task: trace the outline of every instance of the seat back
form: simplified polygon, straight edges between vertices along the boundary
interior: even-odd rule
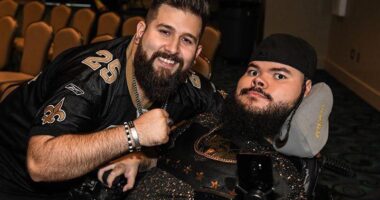
[[[202,54],[200,54],[196,59],[196,61],[194,65],[192,67],[193,70],[199,73],[205,77],[205,78],[210,79],[211,77],[212,69],[210,61]]]
[[[136,33],[137,25],[139,21],[144,21],[144,18],[143,18],[139,16],[135,16],[127,19],[123,22],[122,29],[122,36],[132,36]]]
[[[57,32],[61,29],[67,26],[68,23],[70,18],[71,12],[71,8],[65,5],[58,5],[60,6],[56,6],[52,9],[50,19],[50,25],[52,26],[54,35]]]
[[[0,66],[0,70],[5,67],[8,63],[12,48],[13,41],[15,34],[16,29],[17,27],[17,23],[15,19],[14,19],[10,16],[6,16],[1,18],[0,19]]]
[[[18,5],[15,1],[11,0],[3,0],[1,1],[0,2],[0,18],[6,16],[8,16],[15,17],[15,16],[17,9]]]
[[[106,34],[105,35],[101,35],[97,36],[91,40],[93,41],[89,42],[92,44],[93,43],[101,42],[110,40],[114,39],[114,37],[110,35]]]
[[[80,46],[82,45],[82,41],[81,34],[73,28],[69,27],[68,27],[60,29],[56,34],[55,33],[53,44],[53,52],[52,59],[56,58],[58,55],[67,49],[74,47]]]
[[[114,12],[112,12],[102,13],[98,20],[97,32],[96,36],[104,35],[106,34],[111,36],[114,37],[116,36],[119,29],[121,20],[119,16]]]
[[[22,72],[34,76],[38,74],[42,69],[43,65],[44,65],[47,58],[47,54],[51,41],[53,33],[52,29],[49,25],[44,22],[37,22],[30,25],[27,29],[25,35],[25,44],[23,53],[21,61],[20,72]]]
[[[83,41],[83,44],[87,44],[89,39],[90,34],[93,27],[93,25],[95,21],[95,16],[96,18],[95,12],[88,8],[83,8],[79,10],[74,13],[72,27],[79,31],[81,33]]]
[[[201,38],[200,43],[202,46],[202,54],[206,57],[212,62],[214,58],[215,53],[220,42],[221,36],[221,32],[216,29],[210,26],[206,26],[204,30],[203,34]]]
[[[28,26],[33,23],[39,21],[41,21],[44,14],[45,9],[45,5],[37,1],[33,1],[26,4],[25,5],[23,11],[22,31],[21,33],[23,37],[25,34],[25,32]]]
[[[5,90],[0,92],[0,103],[13,91],[19,87],[22,83],[22,82],[20,83],[14,83],[8,86]]]

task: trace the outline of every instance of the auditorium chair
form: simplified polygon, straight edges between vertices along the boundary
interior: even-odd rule
[[[193,64],[192,69],[198,72],[208,79],[212,78],[211,77],[212,71],[212,66],[211,62],[214,58],[215,53],[220,42],[221,34],[218,30],[210,26],[206,26],[200,41],[200,45],[202,45],[202,51],[201,53],[196,60],[194,66]]]
[[[49,25],[44,22],[37,22],[30,25],[27,29],[25,35],[25,45],[21,60],[20,72],[8,72],[4,71],[0,72],[0,95],[8,87],[15,84],[19,83],[24,82],[31,79],[40,73],[46,61],[47,53],[52,37],[52,29]]]
[[[9,61],[11,56],[13,41],[15,36],[15,32],[17,27],[17,23],[15,19],[14,19],[10,16],[0,17],[0,66],[0,70],[2,70],[5,66],[9,64]]]
[[[95,39],[94,37],[90,43],[92,43],[90,44],[101,42],[110,40],[114,39],[114,37],[110,35],[106,34],[102,35],[100,35],[95,37]]]
[[[3,92],[0,92],[0,104],[10,93],[21,85],[21,83],[13,83],[15,84],[8,85]]]
[[[61,29],[67,26],[71,15],[71,8],[67,6],[63,5],[58,5],[60,6],[56,6],[52,9],[50,17],[50,25],[52,26],[54,35]],[[54,52],[53,48],[54,44],[54,40],[49,49],[48,55],[48,59],[51,60],[52,60]]]
[[[211,69],[211,64],[207,57],[205,57],[202,53],[196,58],[195,63],[192,67],[193,70],[196,71],[205,77],[205,78],[210,79],[211,77],[212,67]]]
[[[43,17],[45,10],[45,5],[42,3],[37,1],[33,1],[26,4],[25,5],[23,9],[23,16],[21,32],[21,36],[15,38],[14,43],[15,46],[17,51],[22,52],[24,47],[24,42],[25,42],[24,38],[26,30],[30,24],[35,23],[33,22],[41,21]]]
[[[50,17],[50,25],[51,25],[53,29],[53,33],[55,34],[61,29],[67,26],[71,15],[71,8],[65,5],[58,5],[60,6],[56,6],[52,9]]]
[[[99,19],[98,17],[98,22],[96,36],[105,35],[109,35],[113,37],[116,37],[119,29],[121,20],[119,16],[114,12],[108,12],[100,15]]]
[[[17,4],[14,0],[1,0],[0,3],[0,18],[6,16],[8,16],[15,17],[18,6],[18,2]]]
[[[201,38],[200,43],[202,46],[202,54],[211,62],[213,61],[215,53],[220,43],[221,35],[220,31],[210,26],[206,26],[204,30],[203,34]]]
[[[83,44],[87,44],[89,40],[90,34],[94,24],[95,20],[96,17],[95,12],[88,8],[82,8],[75,12],[73,19],[72,27],[79,31],[81,33],[83,40]]]
[[[74,47],[81,46],[82,44],[82,38],[80,33],[73,28],[69,27],[65,27],[67,28],[60,29],[55,35],[53,41],[52,55],[52,59],[51,60],[55,59],[58,55],[67,49]]]
[[[144,18],[143,18],[139,16],[135,16],[127,19],[123,22],[122,29],[122,36],[133,36],[135,34],[138,22],[140,21],[144,21]]]

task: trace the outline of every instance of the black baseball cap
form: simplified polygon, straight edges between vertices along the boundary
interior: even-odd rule
[[[315,73],[317,62],[317,57],[315,49],[307,42],[301,38],[297,37],[287,34],[278,33],[269,36],[263,40],[260,44],[254,51],[251,57],[250,61],[269,61],[276,62],[288,65],[302,72],[307,78],[311,79]]]

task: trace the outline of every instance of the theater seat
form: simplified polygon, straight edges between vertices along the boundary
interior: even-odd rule
[[[107,35],[106,34],[111,36],[114,37],[116,36],[120,26],[120,18],[116,13],[112,12],[109,12],[101,14],[98,20],[98,24],[97,29],[96,36],[105,35]]]
[[[123,22],[122,29],[122,36],[133,36],[135,34],[137,27],[138,22],[140,21],[144,21],[144,18],[143,18],[139,16],[135,16],[127,19]]]
[[[52,48],[51,57],[52,55],[51,60],[55,59],[59,54],[68,49],[74,47],[81,46],[82,44],[82,38],[80,33],[73,28],[68,27],[59,30],[54,37]],[[50,57],[50,53],[49,51],[49,55]]]
[[[0,70],[4,68],[9,62],[9,59],[11,54],[14,36],[15,36],[15,32],[17,27],[17,23],[16,20],[9,16],[5,16],[0,19],[0,66]]]
[[[52,9],[50,19],[50,25],[51,25],[53,29],[53,33],[55,34],[61,29],[67,26],[70,18],[71,12],[71,8],[65,5],[58,5],[60,6],[56,6]]]
[[[24,50],[21,61],[20,72],[0,72],[0,94],[10,85],[27,81],[39,74],[42,68],[46,61],[48,48],[49,48],[52,36],[52,28],[44,22],[37,22],[32,24],[27,28],[25,36],[25,45]]]
[[[202,46],[202,54],[210,60],[210,62],[212,62],[214,58],[215,53],[220,43],[221,35],[220,31],[210,26],[206,26],[204,30],[203,34],[201,38],[200,43]]]
[[[114,37],[110,35],[106,34],[97,36],[94,38],[93,39],[91,42],[91,44],[94,43],[106,41],[114,39]]]
[[[4,89],[3,93],[0,93],[0,103],[12,92],[17,88],[19,87],[21,83],[16,83],[12,85],[8,85],[7,89],[6,87],[5,90]]]
[[[89,37],[95,21],[95,16],[96,18],[95,12],[88,8],[83,8],[79,10],[74,13],[72,27],[79,31],[81,33],[83,40],[83,44],[87,44],[89,40]]]
[[[205,78],[210,79],[211,77],[212,70],[210,61],[201,53],[196,59],[195,63],[192,67],[193,70],[199,73],[205,77]]]
[[[45,5],[37,1],[26,3],[23,10],[23,19],[22,24],[21,37],[16,37],[14,41],[15,46],[18,51],[22,52],[25,44],[23,43],[25,42],[24,37],[28,26],[35,22],[42,20],[43,15],[45,10]]]
[[[198,72],[208,79],[212,78],[211,77],[212,71],[212,60],[214,59],[215,53],[218,47],[220,42],[221,34],[217,29],[210,26],[206,26],[200,41],[200,45],[202,45],[202,51],[201,53],[196,60],[196,61],[192,68],[196,71]]]
[[[50,19],[50,25],[52,26],[54,35],[56,35],[58,31],[67,26],[68,23],[70,18],[71,12],[71,8],[65,5],[58,5],[60,6],[56,6],[52,9]],[[54,40],[49,49],[48,55],[48,59],[51,60],[53,59],[54,49],[53,51],[54,42]]]
[[[8,16],[15,17],[16,11],[17,11],[18,3],[17,3],[13,0],[1,0],[0,3],[0,17]]]

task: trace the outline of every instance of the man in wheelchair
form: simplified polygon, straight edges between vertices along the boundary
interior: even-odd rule
[[[125,176],[129,185],[134,184],[138,169],[155,167],[145,173],[135,186],[128,194],[128,199],[293,199],[313,199],[314,191],[319,171],[319,166],[316,157],[326,143],[328,136],[328,119],[332,106],[332,94],[330,89],[325,83],[320,83],[313,86],[311,80],[317,65],[317,58],[314,48],[303,39],[285,34],[275,34],[266,38],[255,50],[249,62],[247,70],[237,83],[237,87],[226,99],[225,105],[220,117],[203,115],[176,130],[171,136],[171,143],[166,146],[159,156],[158,161],[141,154],[131,154],[100,169],[98,175],[103,183],[110,185],[119,174]],[[108,170],[113,170],[108,178],[102,179],[103,173]]]

